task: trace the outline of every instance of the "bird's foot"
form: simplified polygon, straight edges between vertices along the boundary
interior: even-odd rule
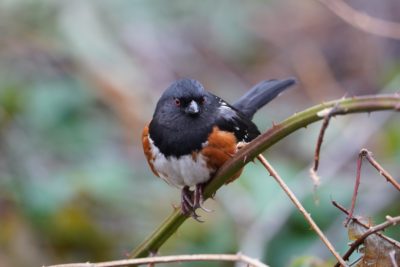
[[[181,211],[183,215],[192,217],[194,219],[199,222],[204,222],[198,218],[200,217],[195,211],[195,205],[193,201],[194,198],[193,191],[190,190],[188,186],[184,186],[182,189],[181,196]]]
[[[203,221],[199,219],[201,217],[196,213],[196,209],[199,208],[206,212],[211,212],[213,211],[208,209],[203,206],[204,200],[204,194],[203,194],[205,183],[201,183],[196,185],[194,192],[190,190],[188,186],[184,186],[182,189],[181,202],[181,211],[183,215],[189,216],[196,220],[196,221],[203,222]]]

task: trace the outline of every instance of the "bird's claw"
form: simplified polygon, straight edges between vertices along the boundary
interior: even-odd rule
[[[184,186],[182,190],[181,203],[181,211],[183,215],[189,216],[199,222],[204,222],[198,218],[200,218],[200,216],[196,213],[196,209],[199,208],[204,211],[208,213],[214,211],[209,209],[208,209],[203,206],[204,200],[203,194],[204,184],[197,184],[195,189],[194,192],[190,190],[188,186]]]

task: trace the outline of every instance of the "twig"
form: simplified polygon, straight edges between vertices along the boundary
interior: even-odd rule
[[[339,104],[344,114],[376,111],[381,110],[398,110],[400,105],[400,95],[392,94],[394,95],[379,95],[355,97],[337,100],[318,105],[303,111],[292,116],[279,124],[276,125],[258,137],[239,151],[233,158],[223,165],[209,184],[205,187],[205,197],[206,199],[212,195],[230,178],[246,164],[251,161],[258,155],[291,133],[321,119],[317,113],[325,109],[334,107]],[[178,208],[145,240],[129,254],[131,258],[146,257],[150,251],[157,251],[162,245],[180,226],[187,218],[181,214]]]
[[[360,153],[364,154],[363,155],[371,164],[380,174],[386,178],[387,182],[391,183],[396,189],[400,191],[400,184],[384,169],[383,168],[373,157],[373,156],[372,152],[371,152],[366,149],[362,149]]]
[[[349,214],[349,211],[341,205],[335,201],[333,199],[331,202],[333,205],[334,206],[347,215]],[[367,225],[366,227],[368,228]]]
[[[309,213],[308,213],[294,194],[279,175],[264,157],[261,154],[256,157],[268,171],[272,177],[273,177],[288,196],[293,203],[302,214],[313,229],[318,235],[323,242],[331,252],[341,264],[343,266],[348,266],[338,253],[330,242],[318,226],[314,221]]]
[[[330,120],[335,114],[339,109],[337,104],[332,108],[319,112],[319,115],[323,117],[323,121],[319,134],[317,141],[317,143],[314,156],[314,162],[313,171],[315,172],[318,170],[319,164],[320,149],[321,149],[326,130],[329,125]]]
[[[206,261],[218,261],[241,262],[247,264],[248,266],[259,267],[268,267],[268,266],[257,260],[249,257],[240,253],[236,254],[208,254],[186,255],[166,256],[162,256],[143,258],[121,260],[104,262],[94,263],[76,263],[55,265],[51,265],[46,267],[114,267],[127,266],[148,264],[163,263],[183,262]]]
[[[356,200],[359,187],[361,178],[361,171],[362,161],[364,157],[368,160],[373,167],[383,176],[385,177],[387,181],[393,185],[396,189],[400,191],[400,184],[385,170],[383,168],[373,157],[371,152],[364,148],[360,150],[357,162],[357,171],[355,185],[352,199],[351,206],[348,216],[345,223],[345,226],[347,226],[350,220],[353,216]]]
[[[318,0],[322,3],[334,13],[343,20],[351,25],[364,31],[376,35],[396,39],[400,39],[400,24],[395,22],[386,21],[381,19],[376,18],[360,12],[351,7],[342,0]]]
[[[325,134],[326,130],[328,127],[330,120],[339,110],[338,105],[335,105],[334,107],[318,112],[318,115],[324,118],[323,121],[318,137],[314,155],[314,165],[310,170],[310,175],[313,181],[314,187],[315,190],[319,185],[320,181],[319,175],[318,177],[317,172],[319,166],[320,152]]]
[[[354,189],[352,197],[351,205],[350,210],[348,214],[347,218],[345,222],[345,227],[347,227],[350,221],[353,216],[357,196],[360,183],[361,175],[361,168],[362,164],[363,154],[360,152],[358,156],[357,162],[356,177]]]

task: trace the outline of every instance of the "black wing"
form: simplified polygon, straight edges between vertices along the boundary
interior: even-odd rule
[[[241,112],[227,103],[218,97],[214,96],[218,99],[219,103],[218,113],[218,117],[216,121],[216,125],[222,130],[234,133],[238,141],[242,141],[249,142],[261,134],[256,125]]]

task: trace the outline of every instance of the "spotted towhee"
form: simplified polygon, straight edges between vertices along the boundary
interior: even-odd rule
[[[251,120],[256,111],[273,99],[290,86],[295,83],[295,79],[290,78],[285,80],[267,80],[259,83],[232,105],[205,90],[201,83],[192,79],[181,79],[169,86],[158,101],[152,121],[143,129],[142,139],[144,152],[151,169],[156,176],[160,177],[169,184],[182,189],[181,200],[181,209],[183,214],[198,218],[195,209],[200,208],[207,210],[202,206],[203,200],[203,190],[204,186],[218,169],[237,152],[238,144],[248,143],[261,133]],[[239,176],[240,172],[230,180],[231,181]],[[194,191],[190,191],[190,187],[194,187]]]

